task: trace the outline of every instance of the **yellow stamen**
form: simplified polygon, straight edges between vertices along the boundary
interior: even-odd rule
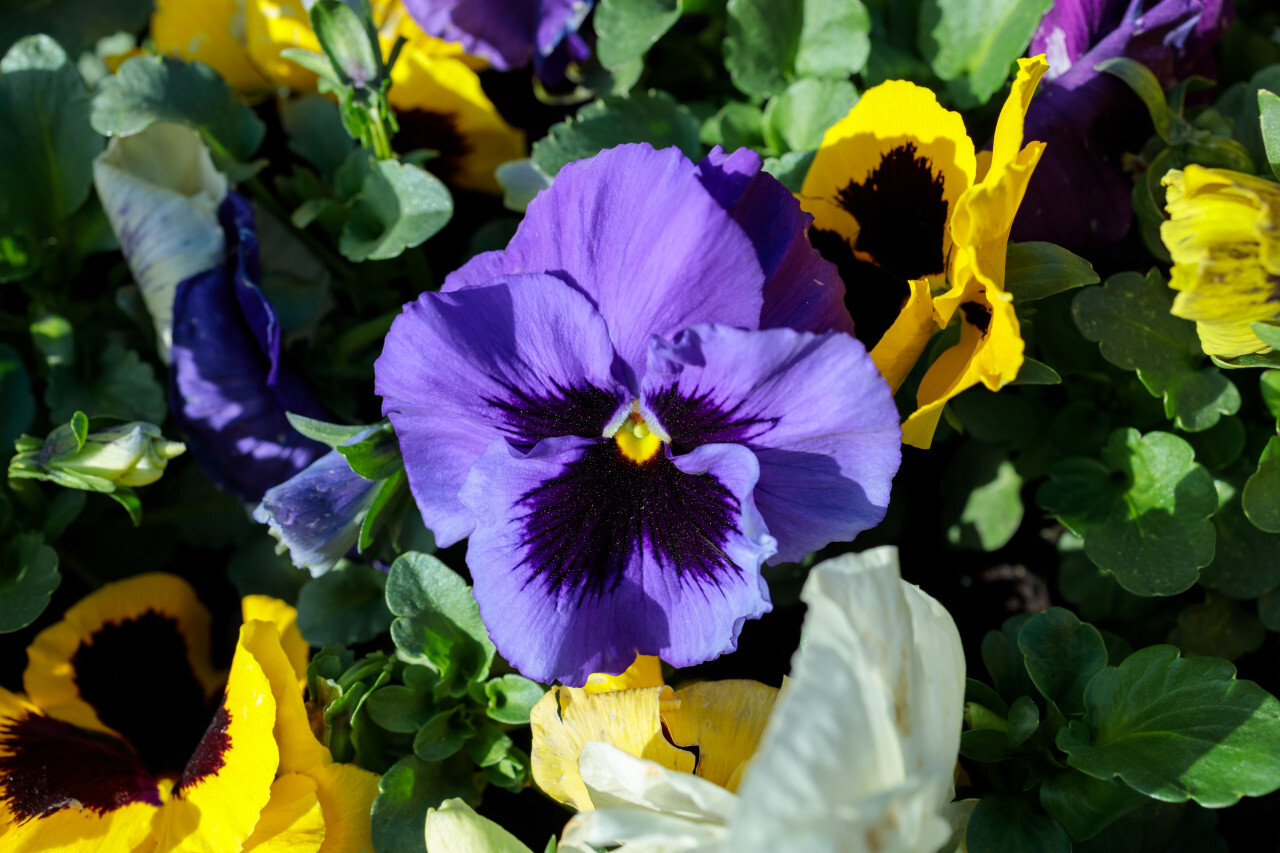
[[[615,440],[620,450],[625,457],[638,464],[646,462],[657,454],[662,444],[661,439],[650,430],[639,412],[633,412],[615,435]]]

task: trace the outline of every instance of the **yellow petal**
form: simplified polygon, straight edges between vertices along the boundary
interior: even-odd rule
[[[672,745],[663,737],[660,710],[663,703],[674,701],[674,692],[666,686],[589,694],[584,689],[556,686],[535,705],[531,715],[532,737],[531,761],[534,780],[548,795],[581,811],[593,809],[589,795],[578,769],[578,761],[583,745],[591,740],[610,743],[634,755],[654,761],[665,767],[683,772],[692,772],[695,764],[693,755]]]
[[[244,853],[317,853],[325,838],[325,825],[319,801],[316,794],[316,782],[306,775],[290,773],[280,777],[271,785],[270,798],[243,849]]]
[[[277,629],[281,644],[300,682],[304,682],[310,655],[310,646],[303,638],[297,626],[297,612],[295,608],[280,599],[262,595],[250,595],[241,599],[242,621],[246,623],[256,620],[271,622]]]
[[[582,689],[589,694],[644,687],[655,687],[664,685],[661,669],[661,661],[657,656],[638,655],[632,665],[619,675],[610,675],[602,673],[592,673]]]
[[[297,47],[320,53],[321,49],[312,29],[307,12],[301,0],[245,0],[246,30],[245,39],[248,53],[254,65],[274,86],[285,87],[305,92],[315,90],[317,78],[314,73],[280,55],[284,49]]]
[[[46,714],[85,728],[114,733],[99,717],[94,708],[82,698],[77,684],[74,658],[81,648],[92,645],[95,635],[106,626],[139,619],[150,613],[158,615],[186,646],[186,658],[192,674],[209,697],[221,685],[209,662],[209,614],[188,584],[176,575],[149,573],[105,585],[71,607],[60,621],[42,631],[28,649],[28,664],[23,676],[25,690],[30,700]],[[119,661],[120,666],[146,665],[136,661]]]
[[[1203,351],[1226,358],[1271,350],[1252,331],[1250,323],[1280,320],[1280,185],[1240,173],[1191,165],[1183,172],[1173,170],[1163,178],[1168,190],[1166,207],[1171,218],[1161,225],[1161,236],[1174,261],[1170,286],[1179,291],[1171,313],[1196,322]]]
[[[157,52],[191,61],[198,60],[216,69],[233,88],[246,93],[260,92],[268,86],[268,82],[253,65],[245,44],[245,17],[242,0],[157,0],[151,22],[150,33]]]
[[[279,749],[279,772],[284,773],[309,770],[333,762],[328,748],[317,740],[311,728],[302,694],[292,665],[285,654],[274,624],[262,621],[251,621],[241,628],[241,645],[251,653],[268,679],[276,707],[273,737]]]
[[[804,180],[800,195],[802,208],[815,215],[815,227],[838,232],[852,245],[861,259],[875,261],[904,278],[939,273],[943,270],[898,271],[886,258],[875,258],[875,247],[859,244],[859,236],[866,223],[857,222],[857,213],[841,203],[841,193],[851,184],[865,185],[895,152],[914,151],[914,159],[926,161],[934,182],[941,182],[941,201],[945,206],[935,225],[931,217],[920,218],[918,207],[907,217],[919,226],[906,238],[922,241],[917,257],[946,257],[950,244],[945,225],[956,200],[973,181],[975,170],[975,150],[959,114],[943,109],[930,90],[905,81],[888,81],[867,91],[846,117],[828,129]],[[835,217],[809,200],[820,200],[845,209],[851,215],[847,218]],[[902,192],[898,186],[885,186],[883,192],[890,194]]]
[[[158,812],[153,827],[158,853],[181,851],[235,851],[247,840],[267,803],[279,763],[279,753],[273,734],[277,710],[269,679],[245,641],[253,627],[243,626],[233,659],[224,697],[205,735],[163,808]]]
[[[661,714],[673,743],[682,747],[696,746],[699,750],[695,774],[733,792],[742,767],[754,754],[778,693],[775,688],[750,680],[724,680],[711,682],[698,682],[676,691],[677,704]]]
[[[928,279],[916,279],[909,282],[910,296],[898,317],[873,348],[870,355],[877,368],[895,393],[912,369],[935,331],[933,300]]]
[[[379,776],[354,765],[342,763],[334,763],[312,769],[307,773],[317,782],[317,791],[325,821],[326,837],[319,853],[361,853],[372,850],[371,829],[371,806],[378,794]]]

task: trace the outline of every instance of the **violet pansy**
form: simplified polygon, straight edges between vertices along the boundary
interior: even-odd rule
[[[534,202],[506,250],[478,255],[447,279],[442,293],[424,293],[395,320],[375,369],[375,387],[397,432],[412,492],[425,521],[443,547],[470,536],[467,559],[481,613],[500,653],[531,679],[581,685],[592,672],[621,673],[641,652],[684,667],[732,650],[743,623],[771,607],[760,569],[765,560],[795,560],[830,542],[847,540],[881,520],[901,454],[898,418],[889,390],[860,343],[850,336],[838,275],[806,243],[807,216],[750,152],[714,153],[696,166],[677,150],[627,144],[567,166]]]

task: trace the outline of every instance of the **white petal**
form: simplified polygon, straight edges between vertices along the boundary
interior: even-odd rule
[[[898,576],[896,550],[885,548],[826,561],[813,569],[802,596],[809,606],[801,649],[794,658],[792,683],[779,700],[758,752],[743,777],[737,810],[730,820],[733,850],[904,851],[932,853],[948,838],[951,828],[940,812],[952,796],[952,778],[958,747],[963,699],[964,661],[958,633],[946,610]]]
[[[576,850],[589,851],[599,847],[611,848],[618,844],[625,853],[677,853],[681,851],[707,851],[715,849],[728,835],[723,825],[702,823],[639,808],[609,808],[580,813],[566,825],[558,850]]]
[[[456,851],[467,851],[471,853],[531,853],[530,849],[496,823],[476,813],[460,799],[454,798],[445,801],[439,808],[428,811],[424,829],[426,846],[429,853],[452,853]]]
[[[177,124],[154,124],[135,136],[113,138],[94,164],[94,180],[101,202],[155,324],[158,350],[167,362],[172,322],[172,304],[177,285],[184,279],[222,264],[225,242],[216,212],[227,192],[226,179],[214,168],[207,149],[195,131]]]
[[[734,808],[735,796],[723,788],[694,775],[668,769],[652,761],[636,757],[607,742],[592,741],[584,745],[579,760],[579,770],[593,804],[597,809],[616,807],[639,807],[702,823],[720,823]]]

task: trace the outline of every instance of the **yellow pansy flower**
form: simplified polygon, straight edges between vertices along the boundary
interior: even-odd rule
[[[493,173],[499,164],[525,156],[525,134],[507,124],[482,89],[477,73],[486,63],[463,52],[461,46],[426,35],[407,14],[399,0],[375,0],[371,5],[384,56],[388,56],[398,37],[407,39],[393,71],[388,100],[398,113],[405,145],[439,151],[441,156],[429,166],[456,187],[487,192],[501,192]],[[316,91],[317,75],[281,55],[289,47],[321,52],[302,0],[212,0],[198,5],[174,0],[158,0],[152,23],[153,40],[158,52],[204,62],[219,71],[235,89],[253,96],[277,87],[304,92]]]
[[[1280,184],[1229,170],[1190,165],[1184,170],[1170,170],[1161,181],[1168,188],[1166,207],[1170,219],[1161,225],[1161,237],[1174,261],[1170,286],[1178,291],[1172,310],[1174,315],[1194,321],[1204,352],[1224,358],[1271,351],[1250,328],[1252,322],[1280,322]]]

